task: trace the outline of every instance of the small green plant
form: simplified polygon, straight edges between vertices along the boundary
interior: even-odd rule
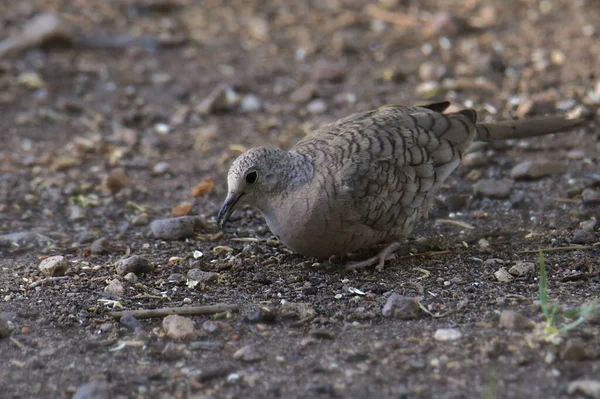
[[[599,306],[595,303],[583,306],[577,309],[562,311],[560,315],[558,303],[550,304],[548,294],[548,280],[544,254],[540,249],[539,253],[540,267],[539,289],[540,303],[546,321],[546,325],[544,331],[548,336],[553,337],[562,335],[575,328],[584,322],[588,316],[594,312]],[[557,326],[557,320],[561,315],[561,318],[575,319],[575,320],[560,327]]]

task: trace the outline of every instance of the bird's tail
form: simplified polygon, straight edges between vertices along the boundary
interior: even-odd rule
[[[513,120],[497,122],[485,122],[476,124],[477,132],[477,139],[485,141],[513,139],[518,139],[544,135],[555,133],[571,129],[584,123],[586,119],[580,118],[569,119],[561,116],[545,116],[521,120]]]

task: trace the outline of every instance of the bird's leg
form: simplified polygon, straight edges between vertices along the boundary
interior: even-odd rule
[[[393,257],[396,250],[400,248],[401,244],[397,240],[388,245],[383,249],[375,256],[366,260],[362,261],[349,263],[346,267],[347,270],[352,270],[364,268],[376,265],[376,270],[379,271],[383,270],[384,265],[385,261]]]

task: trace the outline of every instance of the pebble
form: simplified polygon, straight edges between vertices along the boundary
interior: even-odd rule
[[[522,276],[527,276],[531,275],[535,272],[536,266],[534,263],[528,262],[518,262],[510,268],[508,272],[512,275],[517,277]]]
[[[582,339],[578,338],[571,338],[566,342],[564,347],[560,354],[560,358],[563,360],[570,360],[579,361],[589,359],[595,357],[593,353],[591,346],[594,344],[587,345]]]
[[[244,315],[248,322],[255,323],[274,323],[277,317],[277,313],[272,309],[266,306],[260,306],[257,310],[253,310]]]
[[[149,218],[147,214],[146,213],[142,213],[140,214],[135,216],[132,220],[132,224],[135,226],[144,226],[148,225],[149,221]]]
[[[305,103],[309,101],[317,95],[318,91],[318,87],[315,83],[311,82],[306,84],[305,84],[294,91],[290,94],[289,99],[291,102],[298,103]]]
[[[438,340],[439,341],[453,341],[457,340],[462,337],[462,333],[459,330],[450,328],[448,329],[437,329],[435,333],[434,334],[434,339]]]
[[[322,329],[314,329],[309,332],[309,336],[316,338],[332,340],[335,339],[336,335],[334,332],[328,330]]]
[[[11,334],[11,330],[9,322],[3,318],[0,318],[0,339],[6,338],[10,336]]]
[[[23,232],[19,232],[6,234],[0,236],[0,247],[6,245],[2,242],[8,243],[8,245],[25,248],[31,248],[48,246],[53,244],[54,240],[37,232],[32,232],[27,231]]]
[[[57,255],[59,256],[53,256],[45,259],[39,264],[38,268],[44,275],[49,276],[60,276],[65,274],[69,270],[70,266],[70,261],[63,256]]]
[[[80,386],[72,397],[72,399],[110,399],[109,387],[106,381],[97,380],[89,382]]]
[[[567,159],[572,160],[581,160],[585,158],[585,152],[581,150],[575,150],[570,150],[566,155]]]
[[[123,168],[116,168],[110,172],[107,176],[103,178],[102,185],[104,190],[110,194],[115,194],[124,188],[131,184],[131,177],[127,174]]]
[[[256,95],[252,94],[247,94],[242,100],[240,104],[240,111],[247,113],[252,113],[259,112],[262,108],[262,104],[260,100]]]
[[[315,311],[309,304],[305,303],[284,302],[278,310],[278,314],[281,318],[294,319],[301,320],[314,317]]]
[[[195,341],[191,343],[190,343],[189,347],[191,351],[201,350],[212,351],[217,351],[223,349],[224,345],[224,344],[220,342],[208,341]]]
[[[216,333],[220,330],[220,326],[216,323],[211,320],[208,320],[204,322],[202,326],[203,330],[204,330],[210,334],[212,334]]]
[[[582,200],[584,204],[593,205],[600,204],[600,191],[589,188],[586,188],[582,193]]]
[[[186,216],[182,217],[172,218],[154,220],[150,225],[151,230],[155,238],[165,240],[177,240],[192,236],[195,230],[196,225],[199,223],[199,218],[192,216]]]
[[[520,163],[513,167],[510,173],[511,178],[516,179],[535,179],[558,173],[566,169],[562,162],[543,160],[539,160],[537,161],[527,161]]]
[[[134,316],[129,314],[124,314],[119,320],[120,324],[124,326],[128,329],[136,332],[144,330],[144,324]]]
[[[262,355],[257,351],[254,345],[247,345],[237,350],[233,355],[234,360],[241,360],[245,362],[254,362],[258,361],[262,359]]]
[[[174,339],[184,339],[189,337],[194,334],[194,326],[193,322],[189,318],[177,315],[169,315],[164,318],[162,324],[163,329],[168,337]]]
[[[197,105],[196,110],[200,115],[206,115],[214,113],[226,111],[237,102],[237,95],[227,84],[219,84],[208,96]]]
[[[192,269],[188,271],[187,276],[188,279],[200,282],[202,283],[206,283],[216,281],[219,277],[219,273],[213,272],[209,272],[203,271],[199,269]]]
[[[515,330],[524,330],[531,329],[535,326],[533,322],[521,314],[511,310],[503,310],[500,316],[499,323],[500,328]]]
[[[486,267],[495,267],[499,265],[504,265],[505,263],[506,262],[502,259],[498,258],[491,258],[484,261],[483,264]]]
[[[152,169],[152,173],[155,175],[160,175],[164,174],[168,172],[170,168],[170,166],[168,162],[162,161],[164,162],[159,162],[154,165]]]
[[[109,254],[115,252],[120,251],[120,248],[106,237],[102,237],[94,241],[93,242],[90,247],[90,251],[94,254],[99,255],[105,254]]]
[[[72,205],[68,207],[68,212],[67,210],[69,220],[72,221],[80,221],[84,219],[85,219],[85,213],[86,213],[85,209],[77,205]]]
[[[178,360],[189,356],[189,352],[186,348],[185,345],[177,344],[173,342],[168,342],[163,349],[161,353],[161,357],[165,360],[170,361]]]
[[[138,278],[136,274],[131,272],[128,272],[124,277],[125,280],[130,282],[130,283],[134,284],[138,282]]]
[[[321,99],[316,99],[311,101],[307,104],[306,109],[309,113],[314,114],[321,114],[327,111],[328,107],[325,101]]]
[[[382,310],[382,315],[385,317],[391,317],[402,320],[406,320],[418,318],[420,309],[419,301],[413,297],[402,296],[396,293],[392,293],[388,298]]]
[[[596,218],[594,217],[591,218],[591,219],[584,221],[580,222],[579,225],[580,229],[590,232],[593,232],[596,226],[597,222]]]
[[[576,230],[572,238],[571,239],[571,243],[576,244],[588,244],[593,243],[597,241],[596,236],[593,232],[581,229],[577,229],[579,230]]]
[[[567,392],[569,395],[573,395],[577,394],[582,395],[588,398],[596,399],[600,399],[600,380],[588,380],[582,379],[573,381],[569,384],[567,388]]]
[[[492,198],[502,199],[509,198],[511,190],[511,185],[507,184],[502,181],[490,179],[480,179],[473,187],[475,195],[480,195]]]
[[[495,272],[494,271],[494,275],[498,281],[503,282],[510,282],[514,280],[514,276],[513,276],[503,267],[502,267]]]
[[[129,273],[133,273],[137,275],[151,272],[154,268],[146,258],[136,255],[134,255],[127,258],[118,260],[115,264],[117,274],[122,276]]]
[[[117,296],[121,296],[125,294],[125,289],[122,283],[117,279],[114,279],[105,287],[104,292],[105,292],[109,294]]]
[[[337,62],[333,62],[325,60],[320,60],[315,64],[313,68],[312,75],[313,79],[319,81],[337,81],[342,80],[344,76],[344,72],[341,64]]]

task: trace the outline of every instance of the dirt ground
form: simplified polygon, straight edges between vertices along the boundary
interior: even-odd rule
[[[568,309],[596,300],[600,289],[598,231],[600,139],[600,3],[592,0],[359,1],[153,0],[8,0],[0,3],[0,38],[20,37],[24,24],[43,11],[56,15],[59,26],[39,43],[0,56],[0,338],[0,398],[435,398],[600,397],[600,345],[599,317],[551,341],[542,331],[544,320],[539,304],[538,268],[516,277],[506,271],[523,262],[538,264],[537,248],[546,248],[551,299]],[[528,117],[548,113],[577,113],[589,118],[587,126],[549,137],[484,145],[465,158],[464,164],[449,180],[429,218],[421,223],[399,256],[382,270],[345,271],[339,263],[317,262],[289,252],[273,238],[259,212],[249,208],[236,212],[222,234],[213,221],[225,195],[227,167],[243,148],[271,144],[288,148],[319,124],[388,103],[417,104],[450,99],[457,108],[474,107],[482,118]],[[159,317],[135,320],[110,317],[110,311],[208,305],[237,305],[237,310],[188,317],[194,325],[184,338],[174,340]],[[175,215],[198,216],[197,231],[179,241],[154,238],[148,223]],[[382,310],[392,292],[418,300],[432,315],[406,308],[387,318]],[[50,279],[37,266],[48,256],[64,256],[71,269]],[[133,254],[148,260],[138,275],[117,273],[114,263]],[[499,317],[518,311],[516,327]]]

